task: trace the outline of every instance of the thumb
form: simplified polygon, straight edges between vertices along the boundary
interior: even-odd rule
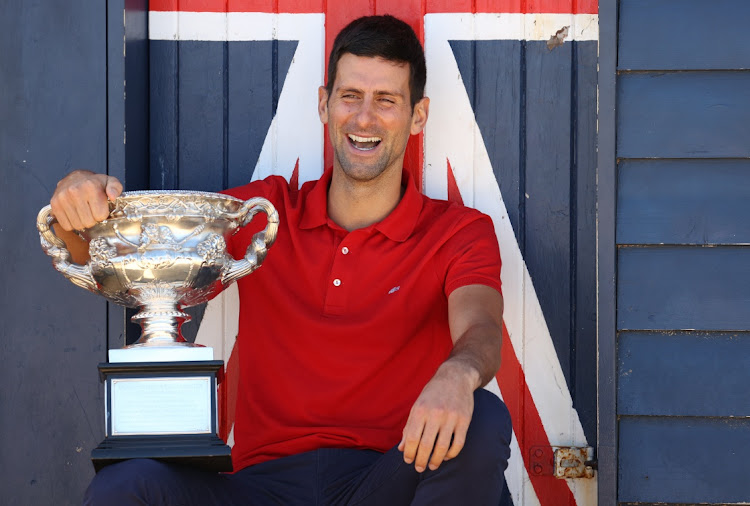
[[[105,187],[105,191],[107,196],[109,200],[114,200],[121,194],[123,189],[122,185],[118,179],[112,176],[107,176]]]

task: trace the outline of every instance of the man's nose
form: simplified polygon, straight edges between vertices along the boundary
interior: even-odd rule
[[[369,126],[374,123],[376,119],[375,102],[372,98],[365,98],[361,103],[356,115],[355,119],[358,126],[363,127]]]

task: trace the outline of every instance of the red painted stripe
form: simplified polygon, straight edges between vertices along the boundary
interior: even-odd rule
[[[496,377],[505,402],[509,409],[513,422],[514,430],[530,480],[540,502],[544,506],[576,506],[576,501],[566,482],[549,475],[537,475],[532,471],[530,462],[531,448],[539,446],[544,447],[549,447],[550,443],[538,412],[525,380],[525,376],[508,334],[507,328],[503,324],[502,365]]]
[[[464,204],[460,191],[458,187],[452,167],[449,160],[447,158],[447,200],[451,202],[455,202],[462,205]]]
[[[236,343],[232,349],[231,355],[225,367],[225,374],[223,380],[219,385],[218,390],[218,404],[220,412],[219,417],[219,436],[226,442],[234,424],[235,418],[236,404],[239,380],[239,362],[237,346]]]
[[[291,177],[289,181],[289,188],[296,192],[299,188],[299,158],[297,158],[293,172]]]
[[[598,0],[425,0],[404,0],[400,1],[386,0],[376,0],[369,2],[310,0],[150,0],[149,5],[150,11],[228,12],[309,13],[318,13],[326,11],[327,14],[336,16],[339,12],[347,19],[354,19],[346,14],[354,11],[371,10],[377,13],[388,13],[410,20],[412,12],[422,12],[424,4],[424,13],[442,13],[461,12],[484,13],[557,13],[594,14],[598,13]]]
[[[321,13],[325,4],[325,0],[150,0],[149,5],[149,10],[154,11],[214,12],[253,12],[276,13]]]

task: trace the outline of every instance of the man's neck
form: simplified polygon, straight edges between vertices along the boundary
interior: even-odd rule
[[[382,220],[397,206],[403,194],[400,171],[385,172],[379,177],[374,180],[365,182],[350,180],[342,171],[334,169],[327,199],[328,215],[337,224],[346,230],[351,231],[369,226]]]

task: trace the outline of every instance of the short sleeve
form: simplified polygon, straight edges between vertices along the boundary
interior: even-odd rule
[[[438,257],[443,264],[441,269],[445,274],[445,280],[444,289],[446,297],[456,289],[460,287],[475,284],[485,285],[493,288],[502,294],[501,283],[501,259],[499,247],[491,218],[476,211],[470,219],[457,225],[455,231],[441,248]]]

